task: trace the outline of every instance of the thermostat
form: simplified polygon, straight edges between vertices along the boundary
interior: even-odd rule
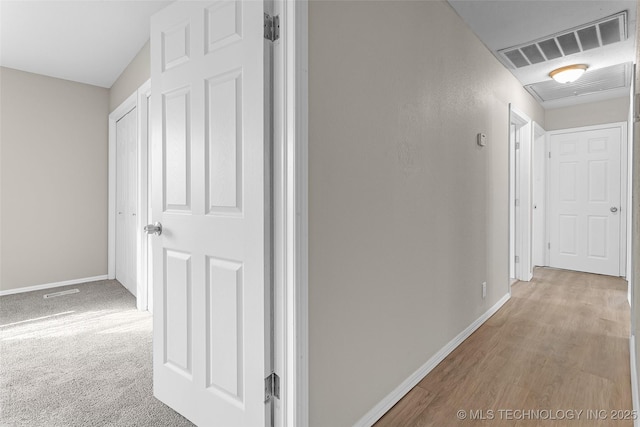
[[[487,140],[486,134],[482,133],[478,133],[477,136],[477,144],[482,147],[484,147],[486,144],[486,138]]]

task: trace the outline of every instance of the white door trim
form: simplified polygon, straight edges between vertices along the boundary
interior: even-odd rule
[[[137,150],[138,154],[137,173],[138,198],[136,212],[138,212],[136,227],[137,279],[137,309],[142,310],[148,309],[148,263],[148,247],[146,237],[142,235],[142,228],[147,224],[148,210],[148,146],[147,123],[148,113],[147,108],[146,97],[150,96],[150,80],[148,80],[109,115],[108,162],[108,270],[107,275],[108,279],[115,279],[116,238],[116,124],[121,118],[135,108],[137,116]]]
[[[551,147],[549,143],[551,136],[569,133],[589,131],[615,128],[619,128],[621,133],[620,160],[620,175],[621,179],[620,196],[620,243],[619,276],[625,277],[627,272],[626,266],[627,260],[627,223],[628,201],[628,186],[629,182],[628,169],[628,123],[625,121],[605,124],[571,128],[549,131],[547,133],[547,154]],[[549,195],[550,175],[550,168],[547,167],[547,190],[546,223],[549,224],[550,210]],[[547,264],[549,264],[550,254],[548,247],[546,254]],[[549,236],[546,240],[549,241]]]
[[[532,216],[532,267],[548,265],[546,259],[546,242],[548,241],[546,219],[546,201],[547,193],[546,180],[547,154],[548,150],[546,136],[546,131],[534,120],[533,125],[531,170],[532,196],[531,200],[533,205]],[[541,258],[536,257],[534,254],[541,254]],[[542,158],[538,157],[541,151]],[[536,264],[536,258],[540,261]]]
[[[308,4],[306,0],[293,2],[284,0],[275,0],[274,13],[280,16],[281,37],[274,47],[274,240],[274,268],[276,316],[275,335],[276,356],[275,366],[281,377],[280,411],[276,415],[276,427],[307,427],[309,422],[308,405]]]
[[[133,93],[109,115],[108,162],[108,270],[107,274],[109,279],[115,279],[116,247],[116,225],[116,153],[116,122],[137,106],[137,94]]]
[[[151,285],[150,275],[149,236],[142,232],[145,226],[151,222],[149,219],[151,214],[149,206],[150,182],[149,175],[150,171],[149,164],[149,128],[148,124],[149,110],[148,98],[151,94],[151,83],[150,79],[140,86],[136,93],[137,101],[138,162],[137,167],[138,175],[137,179],[138,191],[137,210],[138,214],[136,227],[137,231],[137,255],[138,259],[137,266],[137,309],[142,310],[151,310],[152,300],[150,293]]]
[[[530,281],[532,277],[532,190],[532,149],[534,129],[532,120],[522,111],[510,104],[510,125],[516,125],[516,131],[520,136],[520,148],[513,153],[513,161],[518,163],[519,167],[515,172],[519,175],[514,177],[516,182],[509,185],[519,185],[515,192],[519,202],[519,214],[515,223],[516,227],[514,231],[517,235],[515,252],[519,255],[519,262],[515,269],[516,279],[523,281]],[[510,202],[510,218],[517,212],[514,203]],[[510,151],[514,146],[510,140]],[[509,253],[510,258],[516,255]],[[510,168],[516,165],[511,163]]]

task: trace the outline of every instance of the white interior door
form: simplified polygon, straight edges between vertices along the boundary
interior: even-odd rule
[[[550,216],[549,220],[550,234],[550,265],[554,267],[616,276],[620,276],[620,225],[621,193],[621,128],[609,128],[605,129],[578,131],[569,133],[551,134],[549,141],[551,154],[550,163],[549,188]]]
[[[135,296],[137,291],[136,211],[137,201],[137,146],[136,109],[134,108],[120,119],[116,124],[116,249],[115,278]]]
[[[265,378],[270,371],[269,296],[269,155],[265,135],[265,75],[262,1],[175,2],[152,17],[151,30],[152,203],[154,220],[162,223],[163,234],[153,237],[154,303],[154,395],[199,426],[252,427],[264,426],[271,407],[265,404]]]

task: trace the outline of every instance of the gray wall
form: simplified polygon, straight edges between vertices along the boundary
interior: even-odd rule
[[[415,2],[311,1],[309,7],[309,267],[310,422],[312,427],[351,426],[446,344],[508,293],[508,138],[510,102],[544,127],[544,111],[466,26],[447,3],[440,1]],[[479,131],[488,134],[488,147],[479,150],[475,141]],[[481,282],[488,281],[488,298],[481,299]]]
[[[117,79],[112,86],[109,93],[109,112],[113,111],[142,85],[146,81],[150,78],[150,43],[148,40],[146,43]]]
[[[553,109],[549,109],[545,111],[545,130],[549,131],[554,130],[620,122],[624,122],[628,120],[629,108],[629,96],[625,97],[561,108]]]
[[[0,211],[0,266],[0,291],[55,282],[107,274],[107,123],[109,95],[108,89],[0,67],[0,105],[2,120],[0,131],[1,156],[0,161],[0,192],[2,196]]]

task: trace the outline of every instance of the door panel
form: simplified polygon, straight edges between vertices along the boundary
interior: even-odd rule
[[[619,128],[603,129],[551,135],[550,140],[551,159],[550,164],[550,263],[552,267],[619,276],[621,176],[620,168],[621,132]]]
[[[578,217],[575,215],[559,215],[559,253],[566,255],[578,255],[577,230],[577,223]]]
[[[163,147],[164,169],[166,175],[164,189],[164,211],[190,211],[191,188],[190,183],[191,170],[190,145],[191,145],[189,127],[191,122],[190,109],[190,90],[186,88],[182,88],[162,94],[162,117],[165,124],[164,129],[165,133]]]
[[[269,338],[270,241],[268,144],[265,135],[265,105],[263,15],[263,2],[224,1],[220,2],[175,2],[152,18],[151,49],[152,103],[151,108],[152,126],[153,220],[163,223],[163,234],[153,237],[154,301],[154,395],[199,426],[264,426],[271,406],[264,403],[264,379],[270,371]]]
[[[241,131],[242,91],[242,72],[238,70],[207,80],[206,107],[207,134],[206,139],[207,161],[206,165],[207,181],[207,205],[208,213],[241,213],[242,187],[242,165],[240,161],[242,157]]]
[[[191,270],[191,258],[190,254],[172,250],[165,250],[164,262],[166,271],[164,291],[166,308],[165,313],[166,340],[164,350],[164,364],[191,379],[192,371],[192,347],[191,343],[192,331],[189,313],[191,312],[192,297]]]
[[[244,355],[242,346],[244,325],[242,313],[243,309],[243,279],[241,263],[209,257],[208,262],[207,293],[207,299],[209,318],[207,322],[211,331],[208,337],[207,350],[208,354],[207,359],[208,386],[241,403],[242,399],[243,365]]]

